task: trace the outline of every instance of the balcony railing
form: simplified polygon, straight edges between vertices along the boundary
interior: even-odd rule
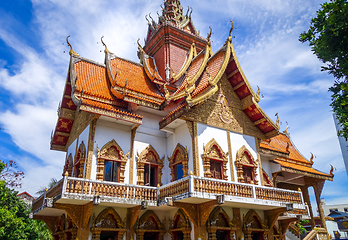
[[[65,177],[43,195],[34,201],[32,207],[34,214],[47,205],[47,199],[60,202],[63,198],[65,203],[67,199],[81,200],[80,204],[95,200],[97,196],[101,202],[140,205],[143,200],[147,201],[149,206],[156,206],[165,204],[166,197],[172,197],[174,201],[179,201],[184,199],[195,198],[210,200],[216,199],[217,195],[224,195],[224,202],[262,205],[266,205],[272,207],[284,206],[288,203],[293,203],[295,209],[305,209],[301,192],[241,183],[231,182],[216,179],[199,177],[191,175],[181,179],[170,183],[160,187],[154,187],[134,185],[70,177]],[[190,200],[185,201],[190,203]]]
[[[197,177],[192,175],[165,185],[159,188],[159,201],[163,200],[167,197],[173,197],[177,200],[189,197],[206,198],[214,199],[218,195],[225,195],[225,200],[233,202],[239,199],[244,202],[248,202],[248,200],[255,200],[261,204],[270,203],[269,201],[287,203],[304,204],[301,192],[283,189],[255,185],[240,183],[230,182],[223,180],[209,178]]]

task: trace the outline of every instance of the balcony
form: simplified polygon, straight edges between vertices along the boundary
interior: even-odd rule
[[[65,177],[43,195],[34,201],[32,207],[33,214],[44,215],[54,214],[55,211],[57,215],[61,214],[61,210],[55,210],[52,206],[56,203],[82,205],[92,202],[103,205],[108,206],[131,207],[146,203],[147,207],[152,208],[158,207],[167,208],[168,196],[174,201],[197,204],[217,199],[217,196],[223,196],[220,203],[228,206],[244,208],[262,209],[267,210],[286,206],[291,203],[294,210],[307,210],[303,200],[301,192],[241,183],[231,182],[209,178],[198,177],[191,175],[160,187],[154,187],[134,185],[78,178],[70,177]]]

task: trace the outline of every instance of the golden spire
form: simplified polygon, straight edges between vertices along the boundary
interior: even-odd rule
[[[70,45],[68,38],[69,40],[70,35],[68,35],[66,39],[66,41],[68,45],[70,48],[69,54],[72,55],[78,56],[80,55],[76,53],[73,49],[71,45],[71,43]]]
[[[230,21],[232,24],[231,28],[229,32],[229,37],[231,37],[231,34],[234,28],[234,23],[231,19]]]

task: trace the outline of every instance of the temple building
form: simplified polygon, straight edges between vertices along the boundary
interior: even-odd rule
[[[314,232],[320,239],[327,239],[324,216],[320,202],[320,195],[326,179],[332,181],[333,173],[326,174],[313,168],[313,157],[308,160],[296,149],[287,131],[279,132],[279,119],[274,123],[259,106],[260,94],[253,91],[237,59],[232,42],[233,21],[230,31],[226,33],[226,41],[217,52],[213,53],[211,46],[211,28],[206,38],[200,35],[191,18],[192,10],[184,11],[179,0],[166,0],[156,22],[150,15],[144,47],[138,42],[138,63],[117,56],[105,45],[105,63],[99,63],[82,57],[70,47],[70,62],[56,126],[51,138],[51,149],[66,152],[66,158],[62,160],[62,179],[32,203],[32,218],[44,220],[52,231],[55,240],[91,239],[96,240],[116,239],[157,240],[167,239],[258,240],[284,239],[290,224],[300,219],[309,219],[314,229],[313,211],[308,192],[308,187],[313,187],[323,228]]]

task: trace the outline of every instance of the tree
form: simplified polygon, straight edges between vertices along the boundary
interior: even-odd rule
[[[57,182],[58,184],[58,180],[55,178],[51,178],[51,179],[49,183],[47,188],[46,187],[42,187],[35,193],[40,196],[41,195],[45,193],[46,189],[49,189],[55,185]]]
[[[7,162],[4,161],[0,161],[1,165],[2,163],[2,168],[0,172],[0,180],[4,180],[6,182],[7,186],[7,187],[14,188],[20,188],[22,183],[23,182],[21,182],[24,177],[24,172],[18,170],[18,167],[15,161],[11,160]]]
[[[52,239],[50,231],[45,224],[41,221],[34,220],[28,218],[30,210],[27,205],[17,197],[18,192],[17,192],[12,189],[8,188],[7,184],[4,180],[0,180],[0,239],[7,240],[43,240]],[[0,161],[0,174],[1,176],[5,170],[6,172],[6,164]]]
[[[301,34],[299,40],[302,42],[308,42],[313,52],[324,64],[321,70],[326,71],[337,79],[329,90],[332,94],[332,101],[331,105],[338,120],[341,125],[342,129],[338,134],[348,139],[348,5],[347,0],[332,0],[329,2],[323,3],[317,12],[317,16],[311,20],[311,25],[308,31]]]

